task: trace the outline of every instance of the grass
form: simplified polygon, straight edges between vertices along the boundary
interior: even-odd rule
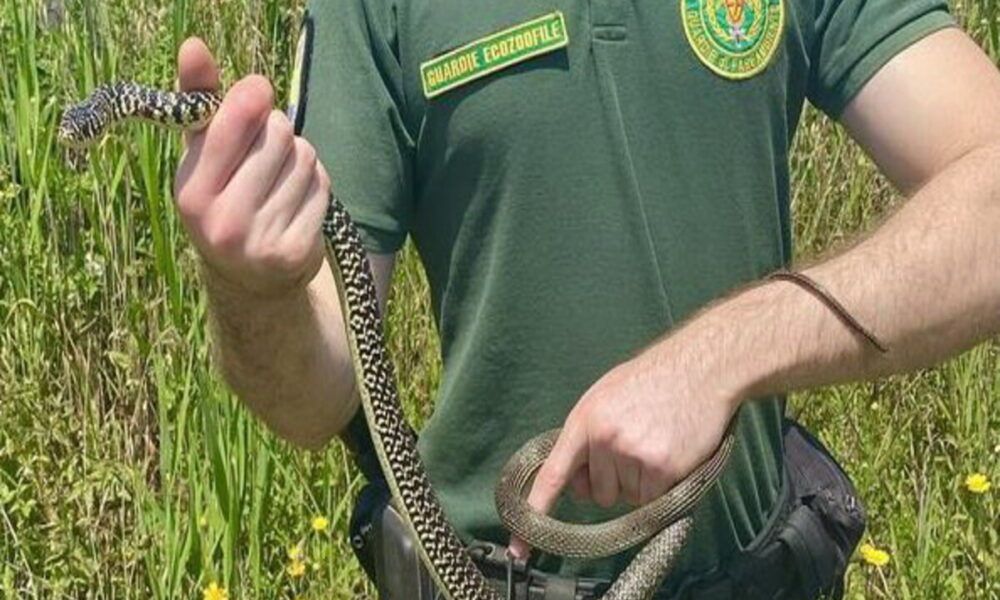
[[[202,35],[222,58],[227,82],[253,70],[270,76],[284,97],[301,3],[274,0],[82,2],[45,1],[4,0],[0,14],[0,241],[0,598],[195,598],[212,580],[227,588],[234,598],[282,597],[349,598],[372,596],[343,536],[358,476],[339,443],[316,455],[300,452],[274,438],[239,407],[210,368],[204,301],[196,275],[196,261],[172,209],[171,180],[179,153],[178,139],[140,126],[118,134],[99,149],[87,174],[65,173],[52,137],[62,105],[104,81],[128,76],[168,86],[173,82],[175,49],[187,35]],[[890,553],[890,563],[880,569],[856,561],[850,572],[849,598],[1000,598],[1000,505],[995,492],[973,496],[962,487],[965,476],[979,470],[1000,481],[1000,346],[980,347],[936,369],[875,384],[838,387],[794,397],[792,408],[830,444],[854,476],[871,512],[867,540]],[[802,256],[814,255],[870,224],[899,200],[842,131],[810,110],[802,124],[793,158],[797,249]],[[388,328],[410,414],[419,422],[428,413],[440,368],[422,273],[412,249],[407,249],[394,283]],[[954,7],[977,40],[997,58],[1000,10],[994,0],[979,0]],[[289,546],[300,546],[308,568],[301,578],[287,573]],[[331,520],[327,531],[313,531],[309,521],[318,514]]]

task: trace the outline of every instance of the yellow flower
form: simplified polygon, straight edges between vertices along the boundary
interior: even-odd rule
[[[227,590],[219,586],[217,582],[213,581],[203,591],[203,600],[228,600],[229,596]]]
[[[329,520],[322,516],[315,516],[311,522],[312,529],[315,531],[320,532],[326,531],[329,526]]]
[[[971,493],[982,494],[990,490],[991,484],[986,475],[982,473],[975,473],[968,476],[965,481],[965,486]]]
[[[199,517],[198,521],[198,525],[200,528],[204,528],[208,526],[208,519],[206,515],[203,515]]]
[[[866,543],[861,546],[859,550],[861,557],[868,563],[877,567],[881,567],[887,564],[890,560],[890,556],[888,552],[881,550],[870,544]]]
[[[296,578],[302,577],[306,571],[306,564],[303,562],[298,560],[294,560],[287,566],[286,570],[289,576]]]
[[[287,556],[290,561],[295,562],[301,561],[304,555],[302,547],[299,543],[288,547],[287,550]]]

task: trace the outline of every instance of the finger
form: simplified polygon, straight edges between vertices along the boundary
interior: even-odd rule
[[[508,546],[508,550],[515,559],[522,560],[527,559],[530,553],[530,546],[525,542],[516,536],[512,536]]]
[[[579,500],[592,500],[589,475],[589,471],[586,467],[577,469],[571,480],[571,484],[575,497]]]
[[[313,175],[312,184],[306,193],[299,212],[283,233],[280,243],[285,247],[291,262],[302,267],[302,283],[310,281],[322,264],[324,247],[320,242],[320,227],[327,203],[327,194],[320,181],[318,175]]]
[[[541,512],[548,512],[573,473],[581,467],[585,461],[587,439],[584,431],[570,419],[562,431],[549,456],[537,473],[527,500],[531,507]],[[522,559],[527,557],[529,549],[528,545],[518,538],[512,537],[508,549],[516,558]]]
[[[296,173],[301,180],[302,173],[297,173],[295,141],[291,125],[286,117],[278,111],[272,110],[265,125],[261,129],[247,152],[243,161],[231,178],[226,188],[226,196],[240,204],[239,210],[251,210],[259,205],[266,199],[272,199],[276,193],[281,191],[290,178]],[[300,197],[308,185],[308,180],[300,191]]]
[[[240,81],[229,91],[217,113],[203,134],[191,137],[189,151],[192,156],[194,167],[188,184],[199,194],[208,196],[217,194],[224,188],[267,122],[273,105],[273,90],[268,81],[261,76],[250,76]]]
[[[282,170],[288,173],[284,176],[279,176],[265,206],[261,210],[261,221],[268,224],[274,235],[285,236],[292,221],[302,208],[302,206],[319,193],[316,169],[316,153],[306,141],[297,138]]]
[[[621,492],[626,501],[637,506],[641,503],[640,476],[641,467],[638,462],[629,458],[619,457],[615,462]]]
[[[562,431],[549,456],[537,473],[527,500],[530,506],[541,512],[547,512],[553,505],[574,472],[587,461],[587,435],[580,427],[568,424]]]
[[[607,449],[592,445],[588,459],[591,491],[594,502],[600,506],[606,508],[613,506],[616,502],[620,493],[619,484],[619,479],[612,454]]]
[[[217,90],[219,86],[219,72],[211,52],[202,40],[196,37],[187,39],[181,46],[178,52],[178,71],[179,87],[181,91],[198,90]]]
[[[328,184],[324,182],[323,177],[316,168],[304,201],[299,205],[298,210],[287,226],[285,234],[293,239],[315,239],[321,233],[321,226],[328,207],[330,194]]]

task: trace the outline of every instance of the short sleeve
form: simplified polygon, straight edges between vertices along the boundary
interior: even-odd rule
[[[833,118],[838,118],[849,103],[876,72],[893,57],[910,45],[931,33],[954,24],[945,0],[817,0],[816,37],[811,52],[810,80],[808,93],[810,101]]]
[[[376,1],[356,0],[310,0],[305,19],[299,61],[297,90],[296,126],[304,137],[312,143],[330,175],[334,192],[345,205],[361,232],[367,251],[385,254],[397,251],[406,239],[412,216],[412,161],[414,142],[404,123],[402,72],[396,52],[394,12]]]

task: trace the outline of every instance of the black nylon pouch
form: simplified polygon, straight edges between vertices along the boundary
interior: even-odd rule
[[[786,419],[784,439],[785,449],[785,462],[792,495],[797,501],[784,526],[778,531],[777,540],[786,547],[798,571],[800,591],[805,598],[840,598],[843,594],[844,574],[851,556],[864,532],[867,520],[865,511],[852,482],[824,445],[804,428],[792,419]]]
[[[865,511],[849,478],[824,445],[793,419],[786,418],[783,429],[784,463],[784,481],[781,497],[768,524],[745,550],[717,570],[684,581],[674,595],[677,600],[728,600],[737,596],[744,600],[787,600],[838,599],[842,597],[845,571],[849,560],[865,529],[866,518]]]

